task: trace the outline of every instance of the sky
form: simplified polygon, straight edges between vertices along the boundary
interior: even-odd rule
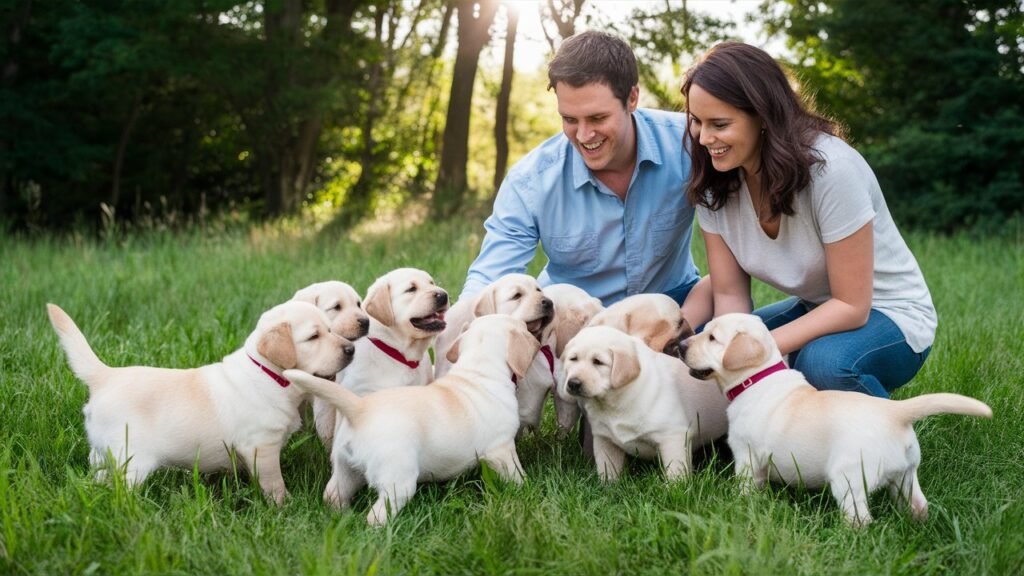
[[[544,0],[504,0],[505,4],[518,5],[520,12],[520,19],[514,63],[516,69],[525,72],[535,71],[546,65],[548,46],[540,26],[538,7]],[[736,22],[738,35],[745,41],[770,49],[770,44],[766,45],[764,39],[758,36],[759,29],[743,21],[747,14],[758,10],[761,0],[687,0],[687,8],[692,11],[705,13],[725,21]],[[674,5],[681,5],[683,0],[588,0],[584,5],[584,10],[599,11],[613,18],[626,17],[637,5],[663,5],[667,2]]]

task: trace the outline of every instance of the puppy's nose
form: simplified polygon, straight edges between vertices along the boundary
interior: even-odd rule
[[[438,306],[448,305],[448,294],[442,291],[438,291],[440,292],[435,293],[435,300]]]
[[[553,311],[553,304],[551,300],[547,297],[543,297],[541,301],[542,310],[546,313]]]
[[[359,318],[358,323],[360,332],[364,334],[368,331],[369,325],[370,322],[368,318]]]
[[[567,388],[570,394],[577,395],[579,394],[582,388],[582,383],[579,379],[574,377],[575,378],[570,378],[567,382]]]
[[[349,358],[354,356],[355,349],[353,345],[349,344],[343,347],[342,351],[345,356]]]

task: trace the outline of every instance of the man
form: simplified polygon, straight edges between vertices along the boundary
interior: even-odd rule
[[[634,293],[664,292],[681,304],[700,277],[689,252],[694,212],[686,199],[685,190],[690,170],[689,158],[681,147],[687,120],[683,114],[637,108],[639,93],[637,64],[631,49],[622,39],[604,32],[587,31],[565,40],[549,66],[549,88],[555,91],[564,131],[536,147],[512,168],[500,188],[490,217],[485,222],[486,235],[479,254],[469,270],[461,298],[471,297],[504,274],[525,271],[539,241],[549,261],[539,277],[540,284],[571,283],[600,299],[606,306]]]

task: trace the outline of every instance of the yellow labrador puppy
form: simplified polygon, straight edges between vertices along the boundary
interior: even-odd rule
[[[686,367],[679,359],[654,351],[638,338],[607,326],[585,327],[568,343],[563,354],[565,377],[559,385],[561,394],[574,396],[580,400],[592,428],[594,456],[598,473],[604,481],[615,481],[622,470],[626,453],[648,459],[659,458],[668,479],[673,480],[690,475],[693,449],[724,435],[727,431],[726,404],[717,386],[688,378]]]
[[[316,306],[325,313],[332,331],[342,337],[354,342],[368,333],[369,325],[369,318],[362,308],[362,301],[360,296],[353,287],[342,281],[325,281],[312,284],[301,289],[294,294],[291,300],[308,302]]]
[[[544,341],[546,332],[556,314],[555,306],[538,284],[534,277],[524,274],[508,274],[489,285],[464,306],[461,299],[453,308],[453,313],[449,315],[449,327],[438,340],[435,357],[435,378],[444,375],[450,368],[451,364],[447,359],[447,353],[452,341],[464,327],[476,318],[493,314],[506,314],[525,322],[529,331],[540,342]],[[517,396],[519,400],[522,429],[536,428],[539,423],[545,397],[554,386],[555,362],[553,350],[549,347],[542,347],[525,376],[517,381]]]
[[[523,472],[515,447],[514,438],[519,426],[512,376],[524,374],[540,345],[521,321],[504,315],[492,315],[474,321],[449,352],[456,361],[449,373],[427,386],[390,389],[360,397],[333,383],[297,370],[286,371],[285,375],[295,384],[328,401],[343,414],[332,453],[333,477],[324,497],[326,502],[338,508],[347,507],[353,494],[367,483],[376,490],[378,497],[366,519],[371,525],[381,525],[387,522],[389,514],[396,515],[415,493],[417,482],[449,479],[485,461],[506,480],[521,484]]]
[[[817,489],[828,485],[851,525],[860,526],[871,521],[867,496],[877,488],[887,486],[894,500],[907,502],[914,518],[923,521],[927,516],[927,502],[918,481],[917,470],[920,463],[920,450],[912,423],[932,414],[947,413],[992,417],[991,408],[978,400],[954,394],[928,394],[897,402],[854,392],[815,390],[798,371],[787,369],[772,336],[759,317],[746,314],[726,314],[709,322],[702,333],[685,342],[684,360],[696,377],[715,379],[732,402],[728,409],[729,441],[735,460],[736,473],[746,490],[772,479]]]
[[[575,398],[562,396],[557,389],[557,382],[561,380],[563,372],[561,357],[565,346],[603,307],[599,299],[591,296],[581,288],[568,284],[554,284],[543,288],[543,293],[553,303],[554,313],[552,320],[542,331],[542,346],[527,374],[518,385],[517,394],[522,429],[539,429],[546,397],[550,394],[553,398],[557,424],[561,437],[569,433],[579,420],[580,408]]]
[[[526,322],[529,330],[540,342],[543,338],[544,328],[550,324],[554,311],[551,301],[546,298],[540,286],[534,277],[524,274],[509,274],[500,278],[483,289],[477,296],[460,300],[453,305],[447,316],[447,328],[437,337],[434,372],[436,378],[442,376],[451,368],[451,363],[447,359],[447,352],[453,343],[475,318],[490,314],[506,314]]]
[[[388,388],[427,385],[434,379],[428,349],[446,325],[445,314],[448,308],[448,293],[435,284],[434,279],[425,271],[413,268],[400,268],[391,271],[377,279],[367,290],[364,308],[370,319],[368,336],[355,342],[356,354],[350,366],[337,376],[337,382],[359,396]],[[338,424],[335,411],[314,399],[314,415],[318,432],[325,445],[330,449]]]
[[[173,369],[149,367],[109,367],[97,357],[72,319],[56,305],[47,305],[49,315],[74,373],[89,387],[89,400],[83,409],[91,462],[99,467],[110,454],[116,465],[125,467],[128,484],[141,483],[153,471],[161,467],[196,467],[203,472],[231,469],[233,450],[259,482],[264,493],[280,505],[287,493],[280,469],[279,454],[284,443],[300,424],[298,407],[306,395],[282,376],[283,370],[296,367],[331,379],[353,359],[353,344],[330,331],[324,313],[306,302],[286,302],[264,313],[242,348],[225,357],[222,362],[192,369]]]
[[[694,333],[682,314],[680,306],[669,296],[662,294],[638,294],[626,298],[610,306],[592,318],[589,326],[608,326],[640,338],[652,349],[679,358],[679,344]]]

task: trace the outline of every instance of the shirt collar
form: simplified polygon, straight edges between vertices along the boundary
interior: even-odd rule
[[[663,163],[663,159],[652,132],[638,109],[632,113],[632,117],[636,133],[637,149],[637,167],[648,161],[659,166]],[[582,156],[578,151],[575,146],[570,143],[570,152],[572,156],[573,174],[573,184],[575,189],[579,189],[587,183],[597,186],[597,181],[585,163]]]

